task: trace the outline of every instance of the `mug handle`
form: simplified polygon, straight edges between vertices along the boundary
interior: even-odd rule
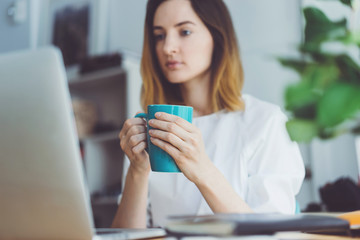
[[[134,116],[136,118],[145,118],[147,121],[147,114],[145,113],[139,113]],[[149,153],[149,152],[148,149],[149,151],[148,147],[148,145],[145,150],[146,150],[147,153]],[[149,144],[148,142],[147,144]]]
[[[135,118],[143,118],[147,119],[147,114],[145,113],[139,113],[135,115]]]

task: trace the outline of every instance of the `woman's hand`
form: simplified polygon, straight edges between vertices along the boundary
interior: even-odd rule
[[[149,131],[151,142],[172,156],[176,163],[183,173],[188,179],[196,184],[205,179],[211,174],[215,167],[207,156],[201,134],[200,130],[192,124],[180,117],[162,112],[159,112],[155,114],[156,119],[149,120],[149,125],[154,128]]]
[[[141,118],[133,118],[126,120],[124,124],[122,129],[119,134],[120,141],[120,145],[122,149],[128,157],[130,161],[130,167],[137,172],[144,173],[148,173],[150,170],[150,165],[148,153],[145,150],[147,146],[146,137],[146,121]]]

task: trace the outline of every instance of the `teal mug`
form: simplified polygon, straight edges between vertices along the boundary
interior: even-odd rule
[[[162,172],[181,172],[181,171],[176,164],[174,160],[170,155],[160,148],[151,143],[149,134],[149,130],[153,128],[149,126],[148,121],[155,118],[155,113],[159,112],[163,112],[181,117],[191,123],[192,123],[193,112],[193,108],[188,106],[172,105],[147,105],[147,113],[139,113],[134,117],[144,118],[147,122],[147,142],[148,146],[147,150],[149,155],[151,167],[151,171]]]

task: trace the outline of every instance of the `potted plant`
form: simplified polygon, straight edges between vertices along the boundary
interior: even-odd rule
[[[359,60],[360,53],[360,32],[350,27],[346,19],[335,21],[330,20],[320,9],[313,7],[307,7],[303,9],[306,24],[304,30],[304,42],[298,47],[301,57],[299,58],[278,58],[281,64],[296,71],[300,79],[300,81],[288,86],[285,92],[285,107],[291,114],[290,118],[286,125],[287,129],[292,140],[299,142],[308,142],[317,137],[324,139],[332,138],[344,133],[351,133],[356,134],[357,144],[358,160],[360,161],[360,68]],[[338,0],[353,10],[354,14],[356,14],[354,1],[350,0]]]

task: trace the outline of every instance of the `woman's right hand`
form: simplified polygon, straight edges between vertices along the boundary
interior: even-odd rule
[[[125,154],[127,155],[130,161],[130,168],[137,172],[142,173],[148,173],[150,170],[149,154],[145,150],[147,146],[146,135],[146,121],[141,118],[131,118],[126,120],[119,134],[120,141],[120,145]]]

